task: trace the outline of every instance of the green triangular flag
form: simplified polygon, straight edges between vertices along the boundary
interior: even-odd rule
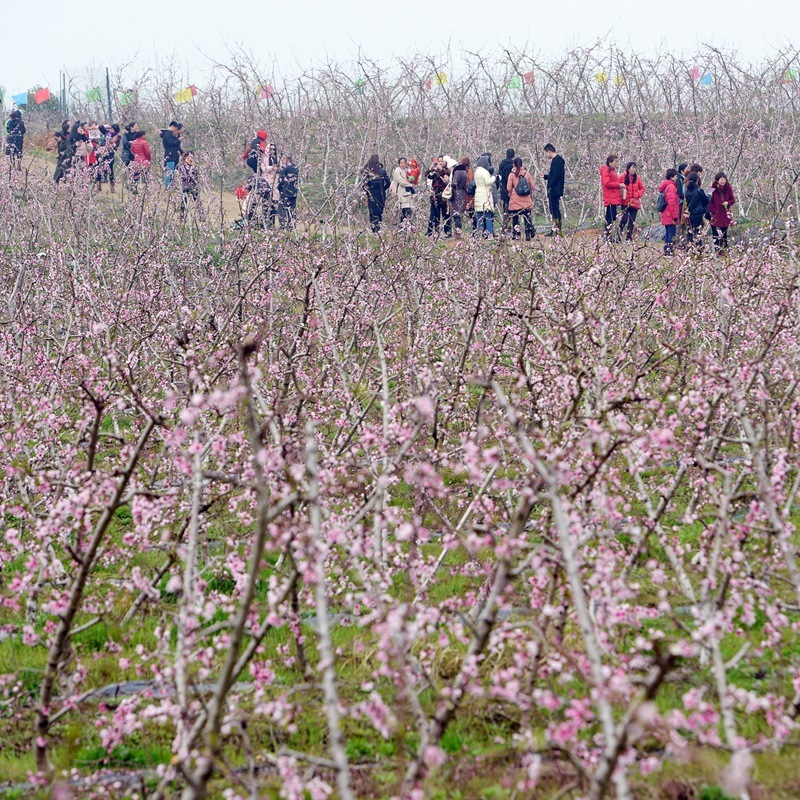
[[[102,98],[101,91],[99,88],[95,87],[90,89],[86,92],[86,100],[89,102],[100,102]]]
[[[125,106],[133,102],[133,95],[129,93],[121,93],[118,98],[120,106]]]
[[[355,80],[353,84],[355,93],[358,95],[364,95],[365,91],[365,81],[359,78]]]
[[[507,84],[507,89],[522,89],[522,82],[519,76],[515,76],[510,79]]]

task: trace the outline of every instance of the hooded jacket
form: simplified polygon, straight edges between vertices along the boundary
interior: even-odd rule
[[[662,181],[658,189],[659,193],[663,193],[667,203],[666,209],[660,213],[661,222],[664,226],[677,224],[676,223],[680,213],[680,202],[677,187],[673,179]]]
[[[687,182],[685,186],[685,198],[686,206],[690,221],[692,225],[699,225],[708,210],[709,204],[709,199],[704,190],[696,184]]]
[[[474,198],[474,207],[476,212],[493,212],[495,207],[493,192],[495,185],[495,179],[490,171],[491,167],[489,157],[484,155],[478,159],[474,176],[474,180],[476,187]]]
[[[735,197],[730,182],[726,182],[725,187],[720,187],[716,181],[712,185],[712,192],[709,204],[709,209],[711,216],[711,225],[718,228],[726,228],[730,226],[733,220],[730,209],[735,203]],[[727,208],[723,205],[727,202]]]

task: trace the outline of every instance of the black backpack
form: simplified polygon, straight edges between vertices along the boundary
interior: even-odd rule
[[[665,194],[663,191],[658,194],[656,202],[656,211],[659,213],[666,211],[668,204]]]
[[[531,186],[525,174],[520,175],[517,183],[515,189],[516,194],[523,197],[529,196],[531,193]]]
[[[476,184],[474,180],[468,182],[466,189],[466,193],[470,196],[474,196],[476,192]]]

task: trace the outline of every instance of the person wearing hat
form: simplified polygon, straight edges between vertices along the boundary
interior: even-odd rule
[[[245,162],[251,169],[255,175],[258,173],[261,159],[266,152],[266,142],[268,138],[267,132],[263,130],[259,130],[256,134],[244,156]]]

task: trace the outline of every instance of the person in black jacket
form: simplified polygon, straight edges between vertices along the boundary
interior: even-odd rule
[[[386,192],[390,184],[390,180],[378,156],[374,153],[369,159],[362,171],[363,178],[362,185],[367,196],[370,226],[374,233],[380,232],[386,200]]]
[[[179,162],[182,152],[180,139],[182,128],[182,124],[174,120],[169,123],[168,128],[160,130],[160,133],[164,150],[164,185],[166,189],[170,186],[176,168]]]
[[[506,158],[501,161],[498,168],[500,181],[499,186],[500,197],[502,202],[504,218],[504,227],[505,225],[505,218],[508,214],[508,208],[510,200],[510,196],[507,190],[508,177],[514,167],[515,149],[509,148],[506,152]]]
[[[129,166],[133,160],[133,155],[131,151],[131,143],[137,138],[138,126],[137,122],[131,122],[125,126],[125,132],[122,136],[121,143],[121,147],[120,160],[125,167]]]
[[[10,113],[9,119],[6,125],[6,145],[5,152],[10,158],[12,168],[20,169],[23,147],[24,135],[26,131],[20,110],[16,109]]]
[[[74,149],[69,134],[69,129],[65,134],[63,128],[54,133],[57,145],[57,152],[56,167],[53,178],[56,185],[67,177],[67,173],[71,166],[74,153]]]
[[[688,175],[685,183],[684,192],[687,213],[689,220],[689,225],[687,231],[687,242],[695,245],[698,250],[702,250],[702,231],[704,219],[708,212],[709,204],[709,198],[701,187],[701,179],[699,173],[693,172]]]
[[[278,187],[280,198],[280,206],[279,215],[281,228],[295,228],[296,207],[298,192],[298,170],[293,161],[292,156],[287,154],[283,158],[283,165],[278,176]]]
[[[544,146],[544,152],[550,163],[548,172],[541,176],[546,183],[550,213],[553,221],[553,228],[547,236],[554,236],[561,232],[562,220],[560,202],[564,193],[565,175],[565,163],[563,157],[558,154],[554,145],[549,143]]]

